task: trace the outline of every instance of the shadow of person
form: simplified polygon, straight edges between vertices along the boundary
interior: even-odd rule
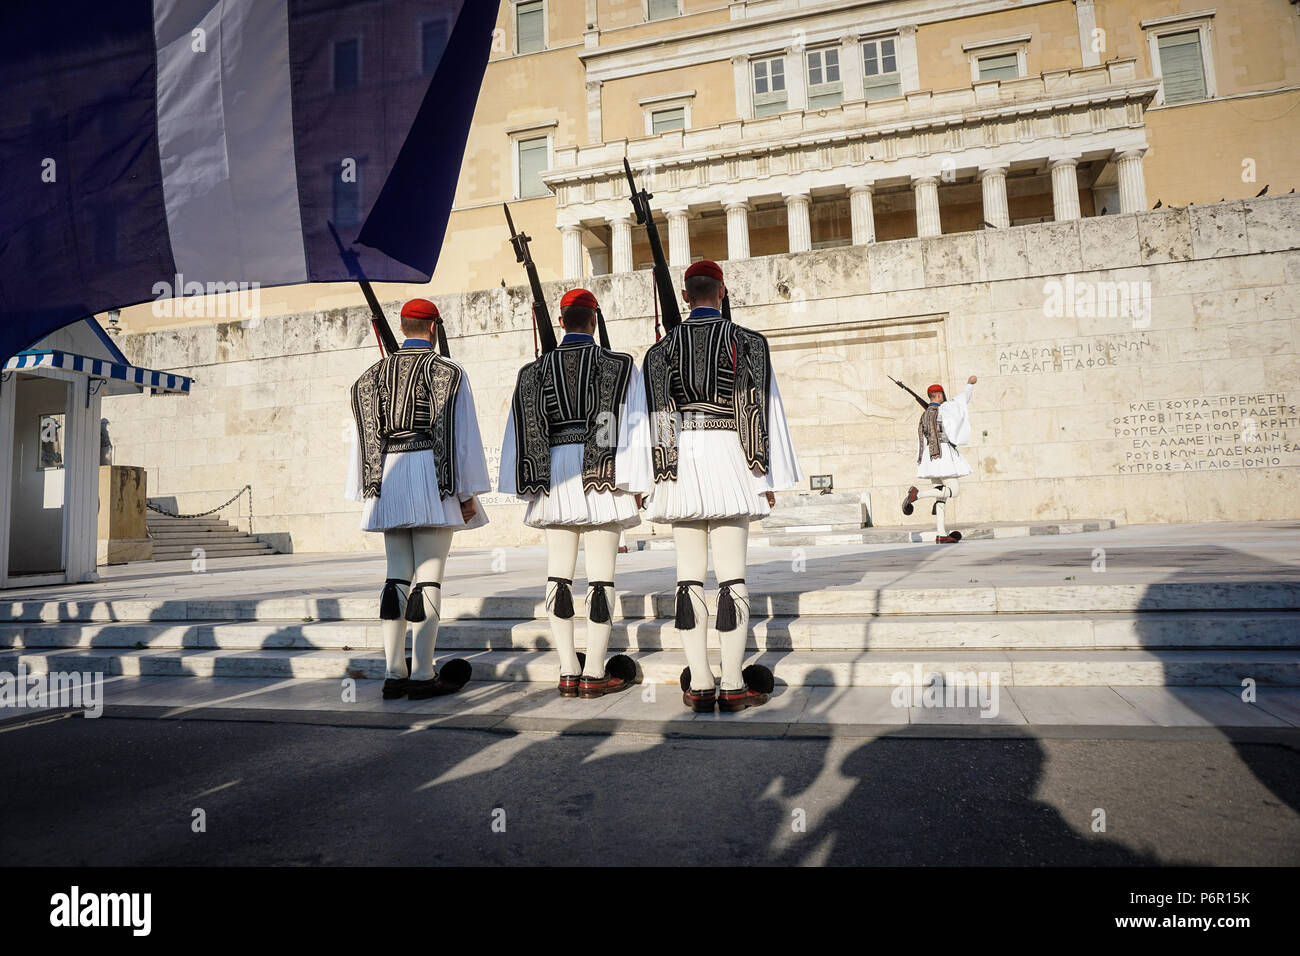
[[[1137,642],[1144,650],[1169,653],[1162,665],[1166,705],[1176,710],[1179,722],[1202,722],[1217,727],[1232,744],[1239,759],[1275,798],[1300,815],[1300,779],[1290,761],[1279,758],[1285,743],[1262,741],[1254,727],[1289,727],[1300,701],[1300,692],[1293,686],[1295,662],[1300,658],[1300,631],[1287,613],[1300,606],[1300,577],[1293,562],[1299,522],[1277,522],[1252,526],[1259,543],[1255,551],[1209,544],[1190,547],[1107,549],[1105,568],[1123,569],[1137,564],[1173,567],[1172,574],[1146,586],[1137,604]],[[1192,658],[1203,651],[1245,651],[1238,657],[1198,663]],[[1177,611],[1217,611],[1232,617],[1190,617]],[[1213,668],[1213,684],[1208,686],[1206,670]],[[1185,651],[1182,662],[1171,656]]]
[[[986,866],[1083,865],[1114,866],[1155,865],[1166,861],[1129,849],[1101,834],[1091,833],[1087,817],[1071,825],[1056,808],[1036,798],[1045,763],[1042,743],[1034,737],[934,739],[899,734],[884,735],[848,749],[833,771],[847,783],[848,794],[820,806],[806,794],[807,807],[792,806],[776,839],[786,846],[775,862],[787,865],[915,865]],[[799,809],[805,810],[806,829],[790,836]]]

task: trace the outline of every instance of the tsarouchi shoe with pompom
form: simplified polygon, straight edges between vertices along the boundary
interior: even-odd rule
[[[637,683],[637,671],[635,663],[630,657],[620,654],[613,657],[607,662],[604,677],[581,676],[578,696],[584,699],[592,699],[601,697],[607,694],[620,692]]]
[[[449,661],[430,680],[409,680],[407,695],[410,700],[418,700],[451,694],[460,691],[469,680],[472,672],[471,664],[463,659],[456,658]]]

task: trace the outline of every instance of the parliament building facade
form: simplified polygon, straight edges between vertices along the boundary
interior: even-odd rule
[[[528,297],[508,242],[502,202],[528,234],[548,295],[581,283],[601,298],[614,347],[640,356],[655,338],[649,245],[631,214],[623,158],[651,193],[672,267],[715,258],[727,272],[737,320],[768,335],[804,469],[867,501],[874,524],[900,524],[895,500],[914,478],[915,406],[886,376],[921,385],[979,374],[970,457],[976,468],[949,520],[1113,518],[1127,522],[1297,517],[1292,487],[1300,467],[1300,200],[1300,5],[1290,0],[1247,0],[1210,7],[1188,0],[504,0],[441,261],[431,284],[380,287],[385,302],[423,294],[436,300],[474,387],[485,443],[499,444],[515,370],[533,356]],[[377,355],[357,290],[337,285],[261,290],[260,315],[236,321],[140,306],[122,312],[122,350],[138,364],[194,377],[189,397],[118,397],[105,402],[117,462],[146,468],[151,492],[196,511],[249,482],[259,503],[255,529],[285,551],[373,548],[357,528],[357,506],[342,499],[349,384]],[[537,540],[520,522],[522,507],[501,498],[474,541],[486,545]],[[364,24],[356,37],[339,37],[335,55],[365,95]],[[412,23],[413,70],[423,36],[437,25]]]

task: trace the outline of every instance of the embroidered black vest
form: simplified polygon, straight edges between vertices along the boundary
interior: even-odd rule
[[[363,493],[366,498],[379,497],[385,453],[432,450],[435,457],[440,494],[444,497],[455,495],[456,481],[455,429],[454,410],[463,371],[427,347],[406,347],[386,357],[362,374],[352,388],[352,406],[360,443]]]
[[[748,466],[765,474],[769,467],[768,400],[772,366],[766,337],[718,316],[683,321],[646,352],[644,371],[655,481],[676,480],[678,463],[677,432],[682,428],[735,428]]]
[[[593,343],[581,342],[560,346],[520,369],[513,401],[516,441],[516,492],[522,494],[550,492],[550,448],[555,445],[571,443],[584,445],[582,475],[584,491],[614,491],[616,486],[615,463],[625,397],[633,366],[632,356],[603,349]]]

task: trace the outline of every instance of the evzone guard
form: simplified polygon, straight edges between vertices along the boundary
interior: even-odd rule
[[[452,659],[435,672],[434,653],[440,618],[441,583],[454,532],[484,526],[488,521],[476,494],[491,490],[470,384],[463,368],[432,348],[435,325],[444,351],[446,341],[437,307],[426,299],[412,299],[401,310],[402,345],[362,374],[351,390],[352,408],[356,427],[346,495],[364,503],[361,529],[383,534],[388,572],[379,602],[386,664],[383,698],[423,699],[459,691],[471,677],[471,665],[461,658]],[[412,657],[405,656],[407,622],[413,625]]]
[[[684,704],[696,712],[735,711],[766,703],[774,684],[772,672],[761,664],[744,667],[750,603],[745,577],[749,523],[769,514],[777,492],[802,480],[764,336],[732,322],[721,311],[726,292],[721,268],[714,261],[698,261],[686,269],[682,297],[692,311],[648,350],[643,363],[655,488],[647,510],[651,520],[672,525],[677,561],[676,623],[689,665],[681,677]],[[704,589],[710,547],[719,587],[715,624],[721,644],[721,685],[716,686],[707,648],[708,614]]]
[[[565,337],[520,370],[502,444],[499,490],[528,501],[523,523],[545,532],[548,560],[545,605],[560,664],[559,693],[565,697],[594,698],[624,690],[636,682],[636,665],[626,654],[606,659],[613,621],[615,565],[621,532],[640,523],[641,493],[651,490],[648,433],[641,376],[631,356],[597,344],[598,302],[591,292],[577,288],[562,296],[560,319]],[[572,589],[580,539],[585,549],[587,626],[585,660],[575,649]]]
[[[956,497],[959,491],[958,480],[973,472],[957,447],[968,443],[970,435],[969,405],[977,377],[972,375],[963,391],[949,401],[942,385],[934,383],[927,391],[927,402],[912,393],[924,407],[918,425],[917,477],[928,480],[931,486],[922,490],[915,486],[909,488],[902,505],[904,515],[912,515],[914,502],[922,498],[936,499],[932,510],[936,520],[936,544],[957,543],[962,539],[959,531],[949,532],[946,527],[945,510],[946,502]]]

